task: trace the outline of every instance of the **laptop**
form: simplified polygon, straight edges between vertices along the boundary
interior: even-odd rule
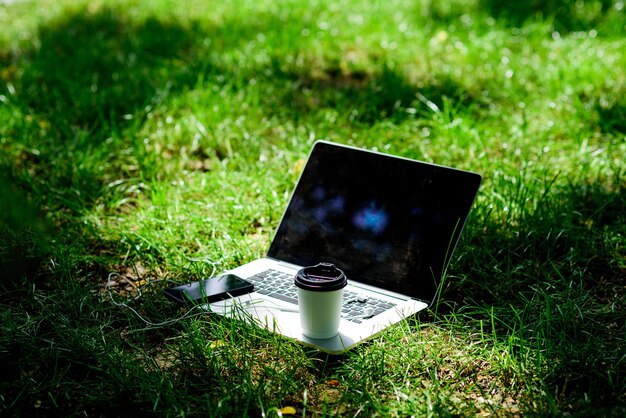
[[[434,301],[481,182],[480,174],[319,140],[313,146],[265,257],[225,272],[236,275],[254,284],[254,292],[211,303],[209,307],[212,312],[254,323],[271,331],[331,354],[339,354],[372,337],[391,325],[428,307]],[[345,272],[349,285],[345,288],[339,335],[328,339],[311,339],[301,333],[294,276],[301,269],[321,262],[332,263]]]

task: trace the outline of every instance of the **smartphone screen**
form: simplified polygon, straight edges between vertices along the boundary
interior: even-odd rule
[[[179,303],[184,304],[209,303],[252,292],[254,288],[253,284],[233,274],[223,275],[203,280],[168,288],[163,291],[167,297]]]

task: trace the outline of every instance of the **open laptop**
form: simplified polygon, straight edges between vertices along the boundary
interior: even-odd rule
[[[265,257],[228,271],[255,284],[255,292],[210,304],[212,312],[246,320],[329,353],[340,353],[369,338],[395,323],[428,307],[434,300],[481,182],[481,176],[474,173],[318,140],[314,145]],[[296,289],[292,281],[298,270],[322,262],[333,263],[346,273],[349,283],[345,290],[339,335],[329,339],[312,339],[302,335],[299,319]]]

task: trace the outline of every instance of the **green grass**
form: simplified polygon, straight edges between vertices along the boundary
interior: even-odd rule
[[[623,1],[529,1],[523,7],[496,0],[416,1],[291,1],[177,2],[137,1],[18,1],[0,5],[0,293],[0,411],[7,415],[139,415],[278,416],[284,407],[294,407],[297,415],[387,416],[512,415],[623,416],[626,412],[625,216],[626,200],[626,20]],[[162,326],[149,326],[130,310],[111,303],[106,288],[108,273],[117,272],[111,293],[152,323],[167,322],[185,315],[159,293],[169,281],[188,282],[263,255],[310,147],[316,139],[325,139],[479,172],[485,180],[451,265],[437,306],[392,328],[341,357],[330,357],[239,322],[195,314]]]

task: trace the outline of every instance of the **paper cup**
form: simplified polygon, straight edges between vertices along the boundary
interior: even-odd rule
[[[315,266],[307,267],[300,270],[294,279],[294,283],[298,289],[298,301],[302,331],[303,335],[316,339],[325,339],[333,337],[338,334],[340,322],[344,288],[347,284],[346,275],[332,264],[326,263],[321,263]]]

